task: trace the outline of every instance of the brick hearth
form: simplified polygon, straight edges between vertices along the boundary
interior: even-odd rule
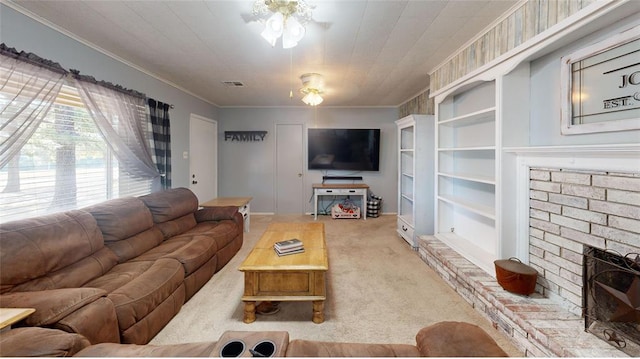
[[[474,308],[491,322],[495,328],[506,335],[526,356],[543,357],[628,357],[627,355],[600,339],[584,330],[584,319],[557,304],[553,300],[536,293],[528,297],[510,293],[503,290],[494,278],[464,258],[445,244],[432,236],[420,236],[418,252],[423,261],[432,268],[460,295]]]

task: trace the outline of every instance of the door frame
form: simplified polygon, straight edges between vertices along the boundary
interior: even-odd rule
[[[188,181],[189,186],[191,189],[191,183],[192,179],[191,176],[193,173],[191,162],[192,154],[192,148],[191,133],[192,127],[191,125],[193,120],[198,120],[209,123],[215,126],[215,131],[216,135],[214,139],[215,139],[215,161],[214,165],[215,171],[215,176],[214,197],[218,197],[218,189],[219,185],[218,180],[218,153],[219,149],[218,128],[218,123],[216,120],[199,115],[194,113],[190,113],[189,118],[189,153],[188,172],[189,170]]]

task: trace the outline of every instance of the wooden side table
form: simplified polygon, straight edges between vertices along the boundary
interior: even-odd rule
[[[0,330],[9,329],[11,325],[25,318],[35,312],[35,308],[0,308]]]
[[[234,206],[238,207],[238,211],[243,215],[244,219],[244,231],[249,233],[250,229],[250,202],[252,199],[252,197],[219,197],[200,204],[201,207],[215,207],[230,206]]]

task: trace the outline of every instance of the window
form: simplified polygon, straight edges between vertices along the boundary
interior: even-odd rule
[[[49,112],[37,128],[33,135],[20,151],[19,156],[12,156],[10,163],[0,170],[0,223],[7,221],[88,206],[112,198],[143,195],[151,192],[152,180],[132,176],[119,165],[81,100],[77,90],[74,86],[64,85]],[[16,83],[14,87],[5,86],[0,94],[0,108],[15,106],[16,111],[23,105],[11,90],[28,85]]]

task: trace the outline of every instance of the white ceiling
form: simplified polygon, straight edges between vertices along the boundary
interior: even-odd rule
[[[253,0],[206,1],[202,0],[178,1],[67,1],[9,0],[13,5],[94,46],[151,74],[218,106],[300,106],[300,74],[316,71],[325,77],[325,102],[320,106],[398,106],[428,88],[428,73],[520,0],[308,0],[315,6],[313,22],[307,24],[306,36],[293,51],[282,49],[279,41],[274,49],[259,36],[263,26],[251,13]],[[224,86],[223,81],[240,81],[244,87],[236,88]],[[291,87],[294,91],[294,100],[288,99]]]

